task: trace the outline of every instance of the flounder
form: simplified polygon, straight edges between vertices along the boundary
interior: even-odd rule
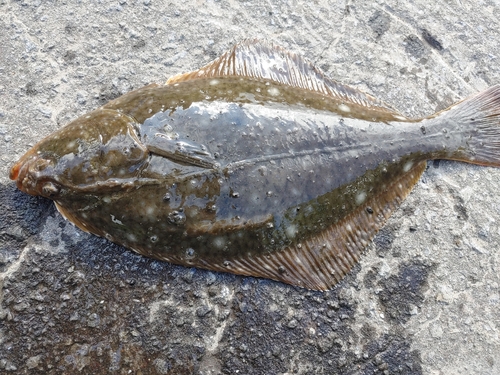
[[[341,280],[359,260],[363,250],[420,178],[428,159],[450,159],[483,165],[500,166],[500,86],[495,86],[428,118],[411,120],[375,98],[330,79],[305,59],[279,47],[249,41],[237,45],[218,59],[198,70],[171,78],[164,84],[153,84],[128,93],[77,119],[39,142],[13,166],[10,175],[23,192],[52,199],[63,216],[83,230],[106,238],[146,256],[183,265],[272,279],[313,290],[328,290]]]

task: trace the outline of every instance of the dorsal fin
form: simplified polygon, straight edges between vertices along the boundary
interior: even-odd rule
[[[331,225],[316,235],[297,244],[272,253],[257,256],[251,255],[243,255],[224,262],[198,259],[188,264],[217,271],[267,278],[314,290],[328,290],[334,287],[359,261],[362,252],[370,242],[392,213],[410,192],[419,179],[426,167],[426,161],[422,161],[396,179],[381,193],[374,196],[340,221]],[[172,262],[187,265],[184,259],[173,257],[164,258]]]
[[[238,44],[215,60],[198,70],[173,76],[167,80],[166,84],[174,84],[198,78],[211,78],[236,76],[260,79],[265,79],[282,84],[305,89],[327,95],[345,103],[350,103],[373,109],[377,109],[400,116],[398,112],[379,100],[354,88],[339,83],[325,76],[323,72],[306,59],[301,56],[274,45],[270,45],[257,40],[249,40]]]

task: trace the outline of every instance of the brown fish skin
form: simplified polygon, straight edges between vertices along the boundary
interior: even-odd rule
[[[362,251],[419,179],[428,159],[442,158],[496,166],[500,165],[500,86],[493,87],[438,114],[425,119],[409,120],[373,97],[330,80],[311,64],[296,55],[257,43],[243,43],[200,70],[171,78],[166,85],[153,84],[129,93],[74,121],[37,144],[13,166],[10,176],[24,192],[53,199],[61,213],[83,230],[102,236],[144,255],[184,265],[268,278],[311,289],[329,290],[358,262]]]

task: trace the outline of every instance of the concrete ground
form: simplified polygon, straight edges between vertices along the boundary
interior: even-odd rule
[[[52,202],[20,193],[8,178],[10,165],[39,139],[110,99],[151,82],[162,82],[171,75],[200,67],[242,39],[256,37],[275,42],[310,59],[333,78],[369,92],[411,117],[427,116],[500,81],[500,4],[499,0],[393,1],[362,2],[339,0],[293,1],[212,1],[104,0],[91,2],[23,0],[0,0],[0,372],[22,374],[129,374],[500,374],[500,170],[451,162],[431,162],[420,182],[367,250],[359,266],[332,291],[324,293],[307,291],[271,281],[185,268],[147,259],[73,227],[56,212]]]

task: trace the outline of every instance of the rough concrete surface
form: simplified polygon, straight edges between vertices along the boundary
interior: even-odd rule
[[[80,115],[132,89],[203,65],[242,39],[256,37],[272,41],[304,55],[336,79],[373,94],[411,117],[428,115],[500,81],[500,4],[499,0],[389,1],[354,1],[336,0],[296,1],[109,0],[84,1],[0,0],[0,373],[105,374],[500,374],[500,349],[500,170],[445,161],[431,162],[418,185],[367,250],[359,266],[331,292],[313,292],[266,280],[185,268],[147,259],[73,227],[58,214],[50,201],[22,194],[8,178],[9,166],[35,142]]]

